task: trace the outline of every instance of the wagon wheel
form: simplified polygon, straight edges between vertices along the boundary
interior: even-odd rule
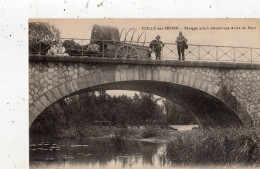
[[[115,57],[118,58],[132,58],[139,59],[139,54],[137,50],[134,46],[130,45],[123,45],[119,47],[116,52]]]

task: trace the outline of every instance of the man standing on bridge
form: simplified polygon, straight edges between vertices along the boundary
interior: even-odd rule
[[[161,37],[158,35],[157,35],[155,40],[152,41],[149,46],[150,47],[152,51],[154,51],[156,56],[156,60],[161,60],[161,53],[163,46],[164,48],[164,43],[161,41],[160,40]]]
[[[177,45],[178,54],[179,58],[179,60],[183,60],[184,61],[185,59],[184,50],[188,48],[187,41],[187,39],[183,36],[181,31],[180,31],[176,41]]]

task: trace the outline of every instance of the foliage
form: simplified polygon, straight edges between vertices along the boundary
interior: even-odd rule
[[[29,25],[29,52],[35,54],[46,54],[47,52],[51,47],[51,46],[56,45],[59,43],[60,43],[60,31],[52,25],[49,24],[44,22],[30,22]]]
[[[115,149],[119,151],[125,148],[126,146],[126,141],[124,137],[118,133],[116,133],[114,137],[113,136],[112,141],[114,144]]]
[[[163,102],[163,106],[164,106],[167,118],[167,124],[180,125],[197,124],[196,120],[186,111],[175,103],[169,100],[164,100]]]
[[[145,129],[142,134],[142,138],[150,138],[155,137],[159,135],[158,131],[152,127],[149,127]]]
[[[219,129],[212,131],[196,131],[180,133],[174,137],[172,139],[167,145],[166,151],[167,153],[166,157],[171,163],[184,164],[235,164],[240,164],[244,165],[256,163],[260,164],[260,141],[259,130],[253,129]]]
[[[151,95],[143,93],[136,95],[132,98],[124,95],[120,96],[111,96],[105,93],[105,91],[101,91],[97,93],[93,92],[76,95],[65,100],[61,100],[55,104],[51,106],[37,118],[35,122],[33,123],[31,131],[34,133],[50,134],[54,136],[69,136],[69,134],[74,132],[78,134],[73,134],[73,137],[80,137],[86,135],[87,132],[91,135],[92,132],[86,131],[85,127],[87,127],[93,123],[93,121],[107,121],[111,122],[111,125],[116,127],[125,128],[130,125],[133,126],[139,126],[144,124],[146,120],[160,119],[164,117],[163,113],[163,109],[156,102],[158,101]],[[69,133],[69,130],[74,131]],[[44,132],[49,130],[49,133]]]
[[[175,120],[180,124],[186,121],[177,121],[178,119],[171,116],[167,118],[163,111],[163,107],[157,103],[159,100],[152,95],[144,93],[137,94],[133,97],[129,97],[125,95],[119,96],[110,96],[104,91],[97,92],[91,92],[73,96],[59,101],[46,109],[35,121],[32,125],[31,129],[31,134],[49,135],[53,137],[82,137],[86,136],[93,137],[102,137],[105,133],[109,133],[109,131],[106,132],[108,126],[103,126],[103,134],[97,127],[101,128],[101,124],[96,127],[90,127],[92,126],[94,121],[110,121],[111,127],[126,128],[129,126],[133,126],[133,128],[144,125],[165,127],[164,121],[168,120],[168,124],[174,123],[174,121],[170,121],[168,118]],[[138,136],[145,138],[152,137],[162,133],[162,129],[160,131],[148,128]],[[136,132],[132,130],[125,130],[119,135],[127,135],[132,136],[136,134],[127,132]],[[169,102],[170,106],[173,103]],[[175,113],[173,110],[172,114]]]

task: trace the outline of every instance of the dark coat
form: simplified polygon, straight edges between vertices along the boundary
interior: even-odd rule
[[[149,46],[152,50],[153,48],[155,52],[161,52],[162,48],[163,46],[164,48],[164,43],[161,41],[153,40],[150,44]]]

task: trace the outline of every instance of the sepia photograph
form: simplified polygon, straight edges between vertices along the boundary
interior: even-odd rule
[[[129,19],[42,19],[28,19],[28,66],[29,110],[28,114],[29,124],[29,169],[114,169],[129,168],[136,169],[213,168],[260,168],[260,19]]]

